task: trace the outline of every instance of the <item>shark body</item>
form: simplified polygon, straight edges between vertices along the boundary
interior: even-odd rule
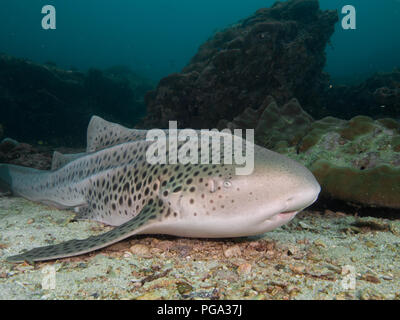
[[[146,152],[152,142],[146,140],[146,131],[130,129],[106,121],[98,117],[93,117],[88,128],[87,143],[87,153],[67,156],[55,154],[51,171],[43,171],[10,165],[0,164],[0,182],[8,186],[15,195],[61,208],[74,208],[78,219],[89,219],[116,226],[112,231],[82,240],[70,240],[56,245],[36,248],[24,253],[6,258],[9,262],[42,261],[79,255],[99,249],[136,234],[165,234],[188,237],[211,238],[238,237],[261,234],[276,228],[292,220],[296,214],[313,203],[318,197],[320,187],[311,172],[300,164],[286,157],[255,145],[254,156],[254,170],[252,174],[240,176],[235,174],[236,164],[161,164],[153,165],[146,161]]]

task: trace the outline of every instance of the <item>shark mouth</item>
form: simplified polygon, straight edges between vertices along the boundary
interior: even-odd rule
[[[294,215],[298,213],[298,212],[302,210],[298,210],[296,211],[288,211],[279,213],[279,215]]]
[[[294,218],[301,210],[297,210],[299,211],[287,211],[279,213],[277,216],[278,219],[286,220],[290,220]]]

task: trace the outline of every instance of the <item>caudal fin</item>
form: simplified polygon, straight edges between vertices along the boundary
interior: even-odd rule
[[[10,191],[14,194],[23,196],[27,198],[31,198],[34,194],[34,190],[33,186],[38,183],[41,178],[46,171],[39,170],[20,166],[8,164],[0,164],[0,191]]]
[[[12,180],[9,169],[9,166],[5,164],[0,164],[0,191],[3,192],[7,192],[12,191],[11,184],[12,186]]]

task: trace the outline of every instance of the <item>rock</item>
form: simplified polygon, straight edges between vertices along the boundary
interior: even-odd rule
[[[188,283],[186,282],[180,281],[176,283],[178,293],[182,295],[186,295],[192,292],[193,291],[193,287]]]
[[[315,117],[323,117],[327,115],[348,119],[360,114],[376,118],[382,118],[387,117],[398,118],[400,111],[400,67],[391,72],[383,73],[377,73],[358,84],[354,85],[339,85],[327,86],[324,93],[321,96],[321,102],[320,106],[307,111]]]
[[[326,77],[322,71],[326,60],[325,47],[334,31],[334,26],[338,19],[337,11],[320,11],[318,0],[292,0],[284,2],[276,2],[271,8],[258,10],[255,14],[216,34],[208,41],[202,45],[197,53],[181,73],[173,74],[161,80],[156,90],[149,92],[146,96],[148,115],[140,127],[168,127],[168,120],[178,120],[178,127],[205,128],[216,127],[221,119],[231,122],[235,117],[252,108],[259,108],[270,94],[281,105],[295,97],[304,105],[310,105],[320,90],[321,84],[326,82]]]
[[[0,152],[1,152],[5,153],[10,151],[16,147],[17,147],[19,143],[15,140],[10,138],[6,138],[2,140],[0,144]]]
[[[54,145],[80,146],[84,143],[87,125],[91,116],[96,114],[127,125],[133,125],[138,121],[137,117],[144,116],[144,93],[154,87],[149,81],[138,76],[128,69],[123,67],[115,67],[104,71],[92,69],[85,73],[72,70],[64,70],[52,64],[40,64],[6,55],[0,53],[0,89],[1,123],[6,135],[14,137],[19,140],[34,144],[41,141]]]
[[[52,156],[50,149],[42,148],[41,149],[37,148],[25,143],[19,143],[14,140],[8,138],[3,140],[0,144],[0,163],[6,163],[28,167],[44,170],[49,170],[51,166],[51,162]]]
[[[141,244],[137,244],[130,247],[131,254],[132,253],[139,256],[144,257],[151,257],[150,250],[147,246]]]
[[[224,250],[224,256],[227,258],[235,257],[239,257],[241,254],[241,250],[239,246],[233,246]]]
[[[233,270],[218,270],[214,273],[214,277],[217,279],[222,280],[226,280],[230,282],[234,282],[238,281],[239,278],[237,273],[232,271]]]
[[[160,241],[160,242],[156,244],[156,247],[162,250],[163,251],[167,251],[169,250],[175,245],[173,241],[165,240],[164,241]]]
[[[240,274],[245,274],[243,275],[249,274],[250,274],[250,273],[252,269],[252,268],[251,264],[247,263],[242,263],[244,264],[239,265],[237,271]]]

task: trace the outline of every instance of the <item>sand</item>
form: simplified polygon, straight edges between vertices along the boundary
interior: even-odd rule
[[[57,243],[75,238],[80,239],[107,231],[111,228],[95,222],[83,221],[73,222],[74,212],[55,209],[19,198],[1,196],[0,201],[0,299],[255,299],[400,299],[400,220],[390,220],[374,218],[363,218],[327,210],[323,212],[305,211],[289,224],[258,237],[216,240],[191,239],[162,236],[141,236],[131,238],[99,251],[81,256],[34,264],[12,264],[5,261],[6,257],[34,247]]]

